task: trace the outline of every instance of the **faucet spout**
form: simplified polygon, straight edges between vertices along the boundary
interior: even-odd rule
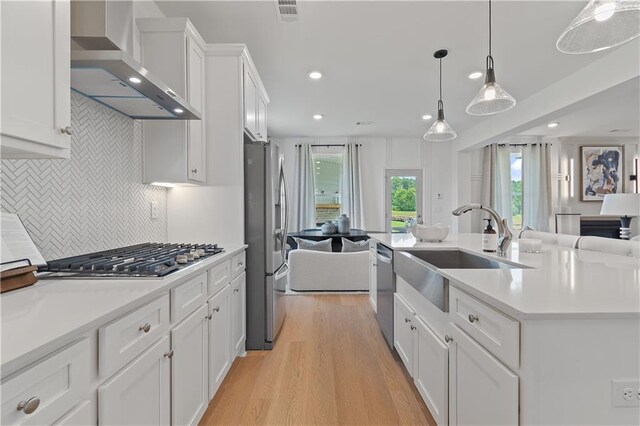
[[[503,257],[507,255],[507,251],[510,245],[513,236],[508,226],[507,220],[500,217],[500,215],[493,209],[491,207],[476,203],[472,203],[461,206],[452,211],[452,215],[459,216],[472,210],[482,210],[487,212],[495,220],[498,230],[498,240],[497,255]]]

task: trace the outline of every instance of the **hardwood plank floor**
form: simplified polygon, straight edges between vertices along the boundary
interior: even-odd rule
[[[236,360],[201,420],[201,425],[384,425],[406,424],[436,425],[413,384],[411,378],[407,376],[398,357],[391,354],[379,330],[367,295],[332,295],[287,296],[287,316],[277,343],[272,351],[249,351],[247,356]]]

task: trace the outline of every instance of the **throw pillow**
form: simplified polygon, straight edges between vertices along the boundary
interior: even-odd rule
[[[369,249],[369,240],[356,241],[352,241],[343,237],[342,240],[342,252],[356,252],[365,251]]]
[[[332,252],[332,245],[331,247],[332,240],[331,238],[324,240],[319,241],[315,241],[294,237],[294,239],[297,244],[299,249],[308,250],[327,252]]]

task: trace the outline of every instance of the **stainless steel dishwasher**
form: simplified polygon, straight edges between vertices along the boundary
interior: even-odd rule
[[[389,346],[393,349],[394,345],[394,301],[395,283],[393,265],[393,250],[380,243],[377,243],[376,251],[377,265],[377,312],[376,317],[382,332]]]

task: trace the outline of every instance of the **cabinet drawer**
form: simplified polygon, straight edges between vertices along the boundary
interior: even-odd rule
[[[227,260],[223,263],[212,268],[208,272],[208,295],[212,296],[217,293],[228,284],[230,283],[231,279],[231,262]]]
[[[172,323],[176,324],[206,302],[208,289],[207,286],[207,273],[205,272],[171,290],[171,319]]]
[[[10,425],[51,424],[70,410],[88,393],[89,387],[90,365],[89,341],[85,339],[64,349],[3,381],[2,386],[1,424]],[[31,400],[29,408],[18,409],[19,406]],[[34,406],[35,410],[28,413]]]
[[[450,312],[454,323],[459,326],[490,352],[513,368],[519,368],[519,322],[505,315],[479,300],[453,287],[450,287]]]
[[[132,360],[146,349],[157,339],[169,330],[169,296],[165,295],[111,323],[99,329],[99,371],[101,377],[107,377]]]
[[[65,414],[64,416],[54,423],[54,426],[89,426],[97,424],[97,418],[92,418],[91,413],[91,403],[89,400],[85,400],[72,409],[69,413]]]
[[[244,250],[242,252],[233,256],[231,263],[232,276],[232,280],[239,276],[245,271],[246,255]]]

